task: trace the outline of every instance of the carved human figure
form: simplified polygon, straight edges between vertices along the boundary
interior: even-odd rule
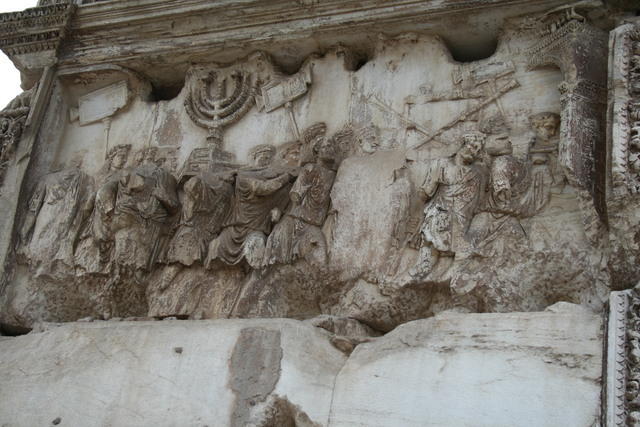
[[[288,264],[314,253],[316,260],[322,263],[326,262],[326,243],[321,228],[327,216],[330,203],[330,192],[336,175],[337,157],[335,141],[325,138],[326,128],[325,123],[319,123],[307,129],[303,136],[305,146],[312,147],[313,156],[312,161],[303,165],[295,182],[289,193],[291,202],[285,215],[275,226],[267,241],[264,260],[264,265],[283,264]]]
[[[550,112],[543,112],[530,117],[531,128],[535,132],[535,136],[531,143],[529,151],[531,161],[533,165],[548,165],[549,171],[553,179],[553,184],[558,185],[563,184],[565,180],[564,174],[558,160],[558,152],[560,121],[560,115]]]
[[[510,155],[503,155],[494,159],[491,165],[490,174],[490,190],[488,194],[486,210],[495,214],[509,215],[521,218],[530,217],[540,212],[548,202],[550,195],[550,190],[553,179],[546,164],[535,164],[528,161],[522,161]]]
[[[70,161],[70,167],[61,171],[52,173],[42,178],[38,184],[29,201],[26,216],[20,232],[21,241],[24,246],[24,252],[35,269],[35,275],[55,274],[59,267],[63,269],[72,269],[74,264],[74,251],[83,225],[92,212],[94,200],[94,180],[80,169],[82,162],[81,157],[76,157]]]
[[[131,148],[130,144],[119,144],[108,151],[104,166],[97,174],[96,181],[98,189],[96,194],[95,207],[92,224],[92,230],[93,236],[101,247],[102,256],[106,256],[107,248],[113,239],[113,233],[110,227],[116,201],[117,191],[120,179],[124,176],[125,172],[124,168],[126,164]]]
[[[102,209],[109,225],[109,232],[114,242],[114,262],[118,267],[136,271],[147,271],[158,259],[166,243],[167,226],[171,218],[179,210],[179,202],[176,189],[177,185],[174,177],[156,164],[156,150],[153,146],[138,153],[140,164],[133,169],[122,174],[116,185],[103,186]]]
[[[468,253],[470,248],[466,234],[472,219],[479,208],[486,188],[487,174],[486,167],[479,162],[484,149],[485,135],[480,133],[469,133],[462,136],[462,146],[453,157],[436,160],[430,164],[424,181],[419,190],[427,202],[424,209],[424,218],[420,229],[421,239],[418,262],[410,271],[410,275],[420,278],[427,275],[436,263],[439,255],[453,256]]]
[[[31,97],[34,89],[22,93],[12,100],[0,113],[0,185],[3,183],[4,177],[10,161],[13,157],[17,145],[22,136],[23,128],[30,110]]]
[[[376,125],[370,125],[366,126],[359,129],[358,130],[355,135],[355,139],[357,144],[356,150],[361,153],[366,154],[371,154],[377,151],[380,147],[380,139],[379,130]]]
[[[156,290],[162,291],[168,288],[178,274],[186,267],[199,263],[204,263],[207,253],[209,243],[218,235],[229,212],[233,197],[233,190],[234,174],[229,172],[204,172],[190,178],[182,185],[182,208],[178,228],[169,243],[165,261],[167,265],[164,267]]]
[[[188,266],[205,260],[209,243],[217,236],[229,211],[233,195],[233,174],[223,172],[217,173],[205,172],[187,180],[183,186],[183,199],[181,215],[179,226],[169,245],[167,263],[177,263]]]
[[[514,250],[517,245],[524,244],[528,241],[520,220],[534,216],[544,209],[550,198],[552,178],[547,164],[532,164],[529,159],[525,160],[519,159],[509,154],[495,156],[491,162],[489,178],[489,187],[480,213],[476,214],[470,227],[467,236],[472,243],[474,254],[489,257],[509,256],[509,250]]]
[[[288,202],[288,194],[293,176],[289,170],[273,167],[272,163],[275,153],[275,146],[265,144],[255,147],[250,154],[252,166],[238,171],[235,181],[234,194],[234,199],[229,216],[220,235],[210,243],[206,266],[211,267],[215,261],[220,261],[228,265],[236,265],[244,259],[253,267],[261,266],[266,238],[271,231],[273,224],[278,221]]]

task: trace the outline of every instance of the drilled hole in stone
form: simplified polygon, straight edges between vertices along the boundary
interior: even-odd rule
[[[356,72],[361,68],[370,60],[370,56],[368,54],[360,52],[352,55],[345,61],[345,66],[348,71]]]
[[[181,91],[184,86],[184,81],[182,82],[173,84],[161,85],[153,85],[151,96],[153,101],[167,101],[171,100],[175,98],[179,95]]]
[[[453,41],[445,39],[445,43],[455,61],[459,62],[473,62],[491,57],[496,51],[498,45],[498,41],[497,37],[488,37],[470,37],[463,41]]]
[[[31,332],[31,328],[27,328],[22,326],[3,323],[0,323],[0,336],[11,336],[13,337],[18,336],[25,335]]]

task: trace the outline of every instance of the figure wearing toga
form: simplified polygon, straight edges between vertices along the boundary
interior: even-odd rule
[[[81,170],[81,158],[73,158],[69,168],[61,171],[49,174],[40,180],[29,202],[27,213],[20,234],[24,247],[24,251],[36,271],[35,276],[46,274],[50,275],[61,268],[64,270],[73,269],[74,263],[74,253],[83,225],[90,215],[94,204],[94,182],[92,178]]]
[[[218,261],[228,265],[235,265],[245,260],[254,268],[260,266],[264,252],[264,245],[274,223],[278,221],[288,202],[288,194],[291,187],[292,174],[288,171],[271,166],[275,153],[275,146],[263,144],[254,148],[250,154],[252,166],[238,171],[235,181],[234,198],[229,216],[224,223],[222,232],[210,243],[206,264],[209,269]]]
[[[427,276],[434,266],[440,255],[450,256],[467,254],[471,250],[466,234],[473,218],[480,206],[486,190],[487,180],[487,168],[479,162],[484,146],[484,135],[480,133],[468,133],[463,136],[461,147],[453,157],[437,160],[431,163],[420,191],[427,202],[424,209],[424,218],[420,229],[421,239],[418,262],[409,272],[414,278],[421,279]]]
[[[264,261],[264,265],[283,264],[289,264],[300,258],[304,258],[315,252],[314,259],[322,263],[326,263],[326,242],[321,228],[327,216],[330,203],[330,192],[336,175],[337,159],[336,145],[333,140],[325,138],[326,126],[323,122],[310,127],[303,135],[305,146],[311,147],[312,156],[306,158],[307,163],[303,165],[295,182],[289,194],[291,202],[288,210],[280,222],[276,225],[267,242]]]

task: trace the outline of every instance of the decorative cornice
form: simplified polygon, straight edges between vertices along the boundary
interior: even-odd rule
[[[333,0],[319,1],[261,0],[138,0],[133,2],[101,2],[80,6],[71,26],[72,36],[61,55],[60,63],[71,65],[89,65],[108,61],[124,65],[129,61],[151,59],[161,61],[184,61],[175,55],[179,51],[184,58],[223,52],[233,59],[234,49],[243,57],[247,50],[262,50],[268,45],[291,44],[297,42],[318,43],[318,39],[336,41],[340,38],[363,37],[366,29],[369,35],[384,32],[394,33],[425,30],[444,34],[448,31],[454,36],[464,32],[465,27],[453,29],[444,25],[442,17],[474,14],[474,20],[486,14],[487,25],[498,25],[502,18],[525,13],[537,13],[562,4],[562,0],[450,0],[445,2],[432,0]]]
[[[10,57],[22,54],[46,51],[57,51],[76,5],[68,3],[60,3],[32,8],[19,12],[0,14],[0,49]]]

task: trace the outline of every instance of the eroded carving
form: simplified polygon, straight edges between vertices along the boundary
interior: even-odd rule
[[[254,104],[257,87],[256,76],[241,70],[226,71],[222,70],[205,71],[197,69],[191,69],[192,75],[189,79],[190,83],[190,90],[184,103],[185,109],[189,116],[198,126],[206,128],[209,133],[207,139],[209,143],[221,149],[223,129],[243,117]],[[228,93],[228,86],[232,86],[231,93]]]
[[[589,24],[584,16],[576,11],[577,5],[569,5],[553,10],[539,18],[537,25],[538,41],[529,48],[529,68],[534,69],[542,66],[557,65],[565,78],[559,89],[561,96],[561,140],[559,144],[559,161],[568,180],[583,192],[583,213],[586,224],[594,224],[594,229],[587,229],[593,241],[601,238],[601,226],[597,222],[606,223],[606,208],[604,204],[605,179],[601,162],[605,153],[604,133],[607,70],[606,62],[601,59],[607,54],[606,35],[602,31]],[[589,50],[590,54],[586,56],[585,49]]]
[[[529,59],[521,48],[528,35],[517,32],[491,59],[453,64],[439,39],[420,35],[380,40],[369,61],[358,68],[345,63],[345,47],[308,57],[295,75],[280,73],[267,56],[258,52],[232,64],[193,64],[186,76],[186,88],[169,101],[152,102],[131,88],[125,107],[115,111],[111,131],[114,148],[97,135],[96,146],[109,152],[101,169],[95,154],[84,156],[96,184],[86,199],[95,201],[68,231],[75,241],[51,276],[96,288],[102,294],[89,302],[103,316],[137,315],[210,317],[267,316],[308,318],[324,312],[356,319],[382,330],[454,307],[482,311],[539,310],[565,296],[575,303],[591,298],[592,288],[582,294],[576,288],[597,278],[586,266],[601,253],[589,252],[575,218],[584,190],[576,197],[577,176],[566,161],[565,115],[556,88],[561,72],[550,70],[525,70]],[[66,157],[100,124],[65,122],[64,139],[54,156]],[[80,77],[64,77],[62,92],[71,104],[99,86],[100,72]],[[561,90],[576,96],[597,96],[597,87],[581,80],[564,84]],[[544,288],[528,300],[529,289],[516,278],[520,270],[536,290],[547,273],[550,287],[559,282],[558,292]],[[48,265],[39,261],[43,272],[19,278],[45,288]],[[418,66],[430,55],[437,57],[432,74]],[[28,256],[34,233],[18,263],[38,264]],[[601,124],[584,120],[583,132],[597,132]],[[581,261],[576,267],[557,254],[564,253]],[[109,76],[109,82],[125,88],[122,77]],[[555,220],[571,224],[559,233]],[[95,86],[81,91],[78,81]]]
[[[21,138],[26,121],[30,111],[30,106],[32,97],[37,88],[32,89],[24,92],[12,100],[0,113],[0,186],[2,186],[7,169],[16,151],[17,146]]]
[[[114,241],[113,258],[115,266],[133,271],[148,270],[162,256],[168,237],[165,227],[178,211],[179,205],[175,178],[168,172],[157,165],[157,148],[149,148],[138,151],[136,161],[138,165],[123,175],[112,189],[109,197],[113,202],[106,211],[112,215],[110,232]]]
[[[217,260],[229,265],[234,265],[245,259],[252,267],[259,267],[262,263],[266,239],[275,223],[279,220],[288,202],[288,194],[293,176],[290,171],[272,164],[275,154],[275,147],[271,145],[259,145],[253,149],[251,154],[252,166],[239,170],[235,178],[234,200],[229,217],[218,237],[211,242],[206,262],[209,267]]]
[[[463,135],[461,147],[452,158],[446,158],[432,163],[422,184],[420,190],[427,203],[424,209],[424,217],[420,230],[421,240],[417,265],[409,271],[412,276],[424,279],[432,269],[440,256],[462,256],[471,252],[467,232],[474,216],[478,212],[484,195],[488,172],[481,162],[485,141],[485,135],[478,133]]]
[[[42,4],[35,8],[27,9],[23,11],[2,14],[0,18],[0,47],[9,57],[13,58],[19,55],[45,51],[56,51],[61,41],[64,37],[68,25],[76,7],[73,3],[67,0],[63,2],[50,2]]]
[[[29,201],[27,212],[20,234],[24,252],[36,277],[43,274],[56,275],[66,271],[73,270],[74,262],[74,254],[83,225],[92,212],[94,201],[94,179],[81,170],[81,159],[76,158],[72,160],[69,168],[47,175],[40,180]]]
[[[264,261],[264,265],[281,264],[288,264],[300,258],[304,258],[313,254],[317,262],[321,264],[326,264],[326,243],[321,228],[326,218],[330,202],[330,194],[339,160],[337,156],[337,145],[333,137],[329,140],[325,138],[326,125],[322,122],[306,130],[304,134],[304,147],[310,147],[312,157],[305,159],[297,178],[289,193],[290,201],[290,206],[282,218],[275,226],[267,241]]]

